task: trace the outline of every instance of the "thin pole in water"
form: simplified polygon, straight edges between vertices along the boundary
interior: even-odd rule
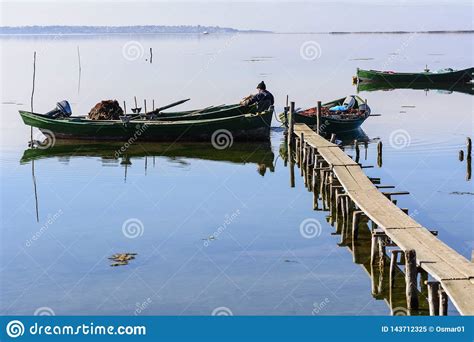
[[[34,51],[33,68],[33,77],[32,84],[31,103],[30,101],[31,109],[31,113],[33,113],[34,112],[33,107],[33,103],[35,87],[35,83],[36,67],[36,51]],[[33,141],[33,128],[31,125],[30,130],[30,143],[32,147]]]
[[[77,46],[78,63],[78,95],[80,91],[81,77],[81,71],[82,73],[81,62],[79,46]]]

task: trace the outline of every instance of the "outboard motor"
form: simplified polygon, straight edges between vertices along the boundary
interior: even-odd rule
[[[56,108],[46,113],[47,116],[54,118],[58,118],[69,117],[72,115],[72,111],[69,102],[65,100],[61,101],[56,104]]]

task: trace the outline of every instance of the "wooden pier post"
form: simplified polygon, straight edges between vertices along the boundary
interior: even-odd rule
[[[396,249],[391,251],[390,260],[389,282],[390,289],[391,288],[393,288],[395,283],[395,273],[396,267],[398,263],[398,257],[401,253],[402,255],[404,251]]]
[[[123,101],[124,109],[124,115],[126,115],[126,103],[127,102]]]
[[[467,147],[467,151],[466,155],[468,159],[469,158],[471,157],[472,149],[472,141],[470,137],[467,137],[466,142]]]
[[[356,138],[354,141],[354,146],[356,155],[355,158],[355,162],[358,163],[360,158],[360,149],[358,144],[358,140]]]
[[[447,316],[448,314],[448,297],[444,289],[440,288],[439,291],[439,315],[442,316]]]
[[[146,99],[144,99],[144,114],[146,115],[147,114],[147,110]]]
[[[439,282],[435,281],[427,281],[426,283],[428,290],[428,299],[430,316],[438,316],[439,314],[440,303],[439,302],[440,297],[439,296]]]
[[[459,161],[461,161],[461,163],[464,159],[464,152],[463,150],[459,150],[458,157]]]
[[[382,167],[383,161],[383,157],[382,159],[383,153],[383,144],[381,140],[380,140],[377,145],[377,165],[380,167]]]
[[[361,217],[365,215],[363,211],[357,210],[353,212],[352,229],[352,238],[353,240],[357,240],[358,238],[359,225]]]
[[[316,120],[317,129],[316,131],[319,136],[321,132],[320,131],[321,120],[322,112],[321,114],[322,109],[322,105],[321,101],[317,101],[317,122]]]
[[[303,176],[304,159],[305,143],[304,137],[304,133],[301,133],[299,149],[299,159],[300,175]]]
[[[291,103],[290,101],[289,119],[288,138],[288,144],[294,146],[294,119],[295,107],[295,103],[293,100]]]
[[[471,178],[472,172],[472,160],[470,156],[466,159],[466,179],[468,182]]]
[[[405,251],[405,269],[406,285],[406,289],[407,309],[411,310],[412,309],[418,309],[419,306],[417,290],[417,275],[418,271],[416,259],[416,254],[415,250],[411,249]]]
[[[376,256],[377,254],[378,242],[378,235],[374,233],[372,233],[371,240],[371,255],[370,264],[375,266],[377,258]]]

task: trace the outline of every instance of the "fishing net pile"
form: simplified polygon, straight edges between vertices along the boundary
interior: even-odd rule
[[[119,120],[120,116],[124,114],[123,110],[119,105],[118,101],[114,100],[105,100],[96,104],[90,111],[87,117],[92,120]]]
[[[322,107],[321,110],[321,114],[324,118],[325,117],[331,116],[337,114],[342,114],[348,116],[356,116],[363,115],[365,111],[353,108],[349,109],[345,111],[332,111],[327,107]],[[311,117],[312,116],[316,116],[317,114],[317,109],[318,108],[315,107],[300,111],[299,110],[298,114]]]

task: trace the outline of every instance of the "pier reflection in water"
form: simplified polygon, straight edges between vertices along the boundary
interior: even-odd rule
[[[414,309],[407,309],[406,278],[403,270],[405,263],[402,251],[384,234],[376,235],[376,225],[364,215],[357,215],[358,211],[353,208],[349,208],[352,204],[342,192],[342,186],[334,183],[330,174],[324,167],[313,164],[315,162],[302,159],[298,152],[298,140],[296,149],[289,148],[287,140],[280,145],[280,156],[285,160],[285,165],[289,167],[291,188],[295,186],[295,164],[299,169],[307,190],[313,193],[313,210],[328,212],[326,218],[327,222],[335,228],[333,235],[340,235],[339,247],[347,248],[353,256],[353,262],[363,268],[371,279],[371,294],[375,300],[385,300],[393,315],[447,315],[447,301],[440,306],[436,305],[435,312],[428,304],[428,287],[431,283],[426,272],[420,270],[419,284],[416,290],[416,297],[420,299],[418,307]],[[361,132],[355,132],[353,136],[347,134],[341,144],[350,143],[355,137],[360,139]],[[380,178],[370,178],[374,184],[380,184]],[[370,140],[367,136],[366,145]],[[311,152],[305,154],[312,156]],[[403,209],[406,213],[409,209]]]

